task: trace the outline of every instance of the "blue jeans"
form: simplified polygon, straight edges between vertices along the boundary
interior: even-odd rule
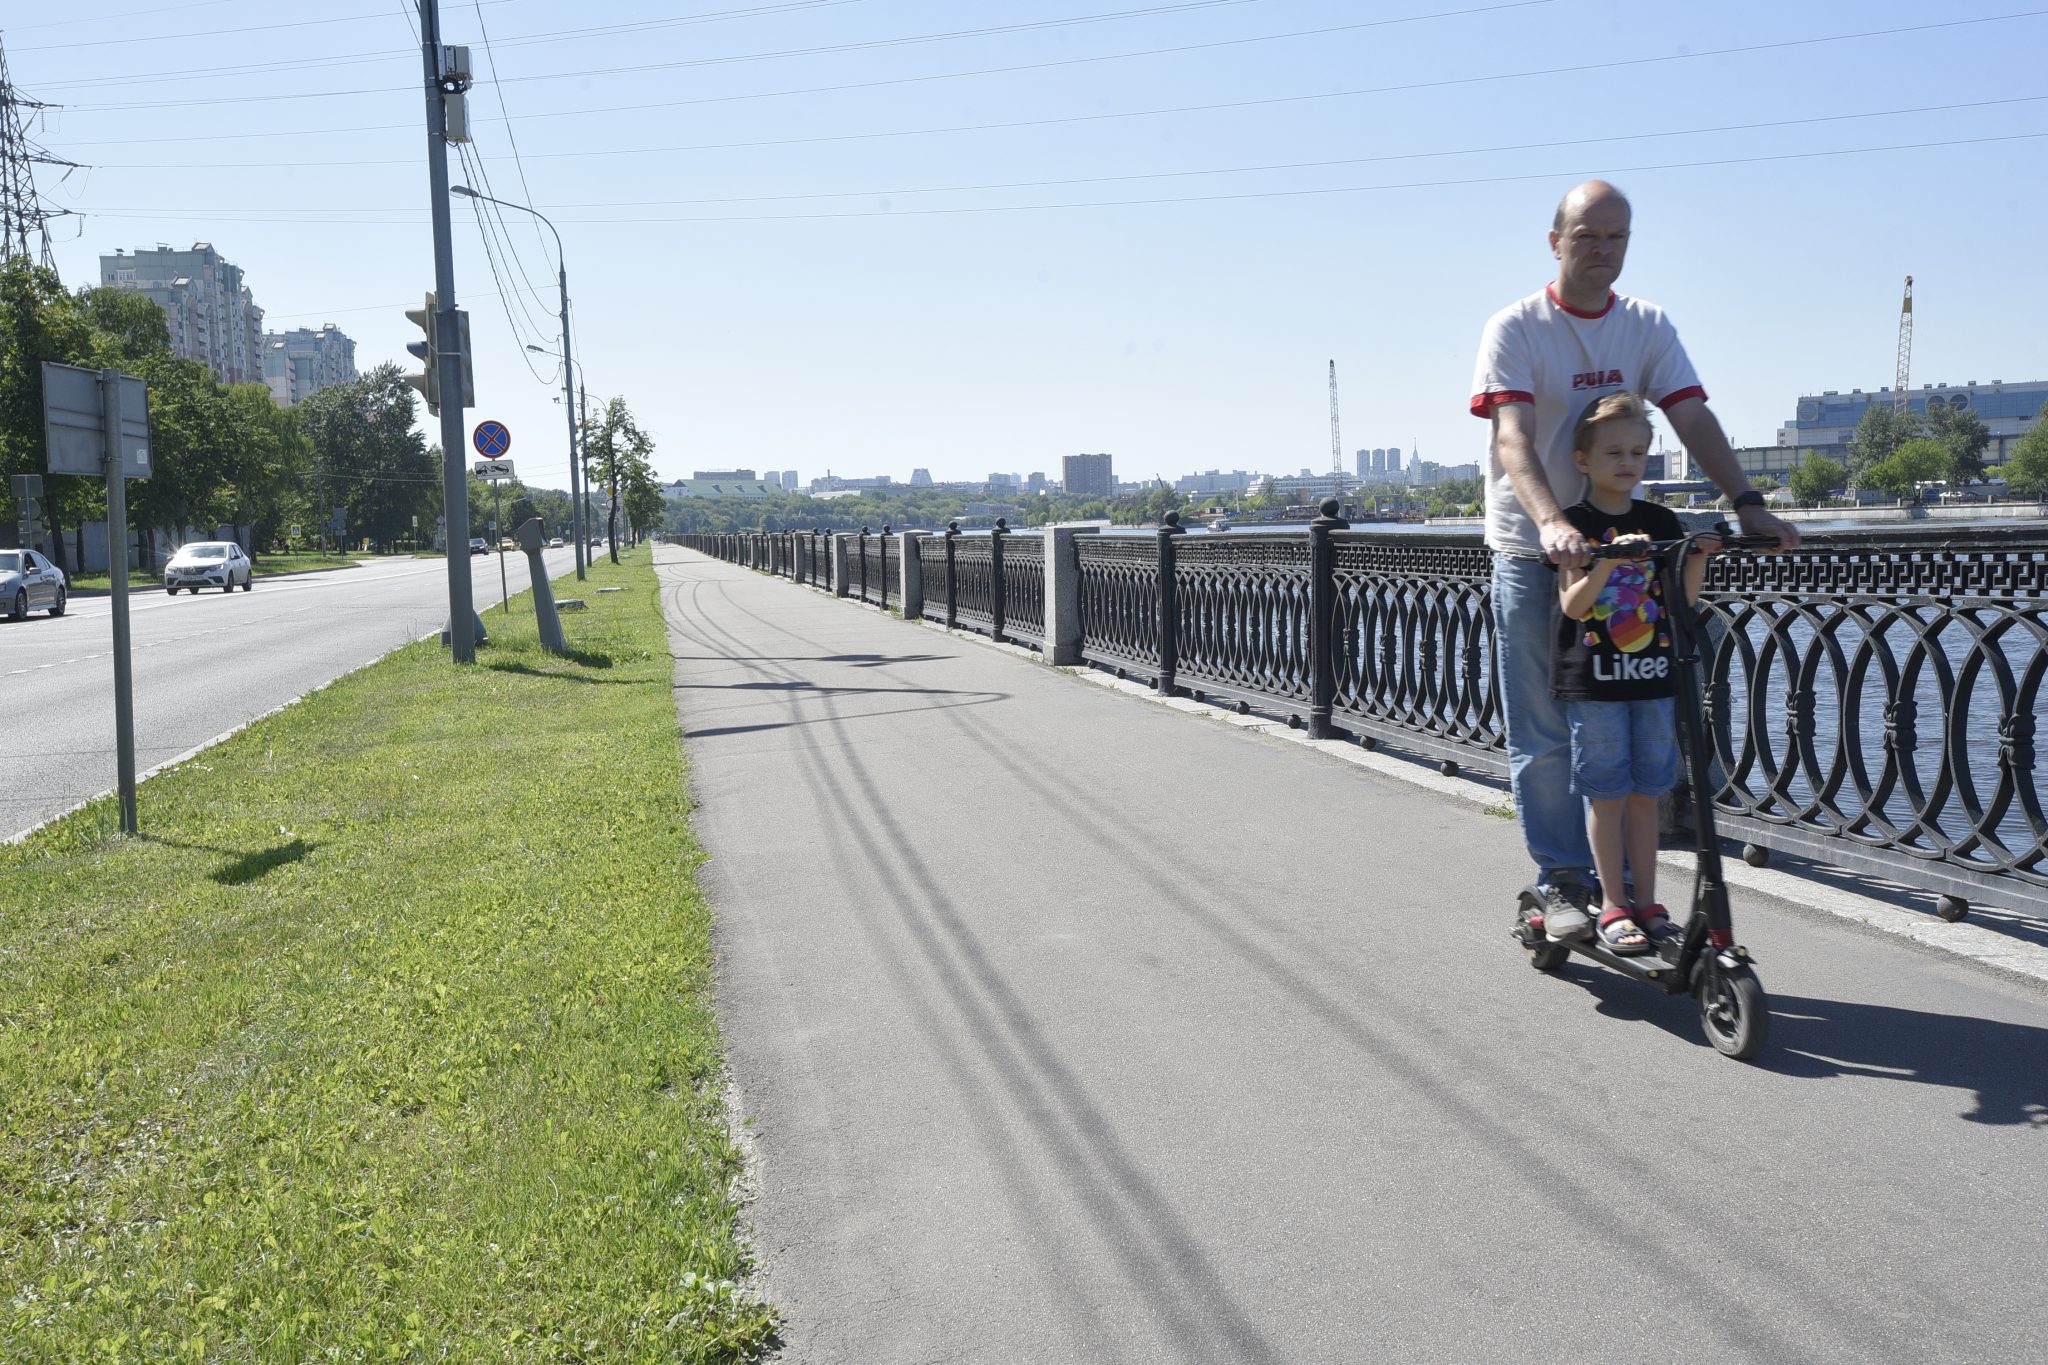
[[[1574,790],[1589,801],[1617,801],[1633,795],[1661,796],[1675,788],[1679,773],[1674,702],[1672,697],[1623,701],[1570,700],[1565,703],[1571,733]]]
[[[1592,860],[1582,799],[1573,792],[1570,730],[1564,702],[1550,695],[1550,663],[1559,608],[1558,575],[1542,560],[1494,556],[1492,595],[1500,689],[1505,709],[1511,789],[1518,825],[1543,883],[1561,872],[1589,882]]]

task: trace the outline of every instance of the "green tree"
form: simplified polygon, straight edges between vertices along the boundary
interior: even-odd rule
[[[1941,479],[1947,470],[1950,457],[1948,451],[1937,442],[1926,439],[1916,439],[1903,444],[1888,458],[1866,468],[1861,475],[1864,486],[1878,488],[1891,496],[1903,499],[1913,495],[1918,483]]]
[[[2015,443],[2007,461],[1999,471],[2013,496],[2036,498],[2048,497],[2048,420],[2040,421]]]
[[[411,535],[415,515],[426,525],[438,509],[440,478],[438,460],[414,428],[415,394],[397,365],[386,363],[351,383],[325,387],[298,406],[299,425],[311,447],[316,495],[322,522],[335,508],[345,510],[349,536],[366,536],[385,547]]]
[[[1922,420],[1909,410],[1895,410],[1886,403],[1872,402],[1866,409],[1848,445],[1848,465],[1851,487],[1879,486],[1865,477],[1865,472],[1873,466],[1890,459],[1902,445],[1923,435]]]
[[[1950,462],[1945,477],[1958,482],[1980,479],[1983,474],[1983,457],[1992,437],[1982,417],[1969,407],[1934,403],[1929,407],[1926,425],[1929,436],[1943,447]]]
[[[597,418],[585,424],[583,446],[587,469],[596,469],[606,494],[607,538],[611,559],[618,562],[618,522],[624,500],[630,497],[633,505],[624,508],[629,531],[650,529],[661,522],[661,498],[651,465],[654,442],[636,423],[624,398],[614,396],[601,408]]]
[[[1841,464],[1817,452],[1812,452],[1789,476],[1789,487],[1796,500],[1803,504],[1816,504],[1826,499],[1845,484],[1848,472]]]
[[[84,364],[89,346],[89,325],[57,276],[19,257],[0,262],[0,476],[46,473],[47,461],[43,415],[41,366],[44,361]],[[66,568],[59,521],[69,519],[75,526],[80,505],[93,496],[92,479],[53,475],[46,480],[44,503],[52,518],[53,557]],[[0,502],[10,523],[18,516],[10,480],[0,477]]]

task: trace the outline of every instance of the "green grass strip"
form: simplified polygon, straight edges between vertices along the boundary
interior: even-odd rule
[[[142,786],[139,838],[121,838],[113,803],[102,800],[0,852],[0,1360],[748,1360],[771,1344],[774,1312],[733,1284],[748,1272],[733,1193],[742,1167],[721,1100],[707,908],[697,889],[669,651],[647,550],[574,583],[590,609],[563,617],[574,658],[540,651],[530,609],[492,614],[477,667],[457,670],[433,642],[406,647]]]

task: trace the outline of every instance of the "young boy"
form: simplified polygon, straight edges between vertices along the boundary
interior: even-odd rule
[[[1676,667],[1666,615],[1686,608],[1696,598],[1705,570],[1704,545],[1696,545],[1679,585],[1667,585],[1655,560],[1595,558],[1585,569],[1562,569],[1559,580],[1561,613],[1552,661],[1552,691],[1567,703],[1574,791],[1588,801],[1588,831],[1603,895],[1596,933],[1616,954],[1639,955],[1678,932],[1664,907],[1654,901],[1660,796],[1677,785],[1678,767],[1674,705]],[[1585,498],[1564,513],[1591,545],[1626,545],[1678,539],[1686,532],[1672,511],[1631,496],[1643,475],[1651,431],[1648,409],[1634,394],[1620,393],[1596,400],[1580,417],[1573,435],[1574,462],[1589,484]],[[1624,867],[1634,880],[1635,906],[1628,903]]]

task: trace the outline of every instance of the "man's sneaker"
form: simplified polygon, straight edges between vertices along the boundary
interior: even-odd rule
[[[1544,883],[1537,888],[1543,900],[1544,927],[1546,936],[1551,942],[1565,942],[1586,939],[1593,934],[1593,922],[1586,909],[1587,889],[1575,883]]]

